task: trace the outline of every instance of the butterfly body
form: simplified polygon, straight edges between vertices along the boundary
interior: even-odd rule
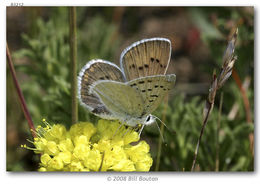
[[[153,38],[139,41],[126,48],[122,53],[120,59],[120,64],[121,68],[110,62],[99,59],[93,60],[87,63],[80,72],[78,80],[78,91],[80,103],[91,112],[98,116],[105,119],[118,120],[127,125],[133,127],[140,124],[143,125],[148,125],[155,122],[155,117],[151,113],[157,108],[171,88],[172,88],[175,82],[176,76],[173,74],[166,75],[167,68],[170,61],[171,49],[171,43],[168,39],[162,38]]]

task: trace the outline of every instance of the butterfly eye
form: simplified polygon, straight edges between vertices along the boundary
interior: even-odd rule
[[[149,115],[146,120],[146,122],[150,121],[150,115]]]

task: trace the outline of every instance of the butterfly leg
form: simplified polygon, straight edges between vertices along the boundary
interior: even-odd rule
[[[113,139],[114,137],[122,126],[124,125],[122,124],[124,123],[120,122],[120,125],[116,130],[113,136]]]
[[[128,127],[126,131],[122,136],[123,138],[128,132],[130,127]]]

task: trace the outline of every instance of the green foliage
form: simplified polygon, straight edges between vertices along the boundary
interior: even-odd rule
[[[238,57],[235,65],[235,69],[242,78],[249,74],[252,74],[252,78],[254,78],[254,40],[254,34],[253,13],[249,11],[248,12],[243,9],[239,8],[232,9],[228,8],[224,8],[220,12],[218,8],[207,8],[203,9],[193,8],[190,11],[191,17],[200,29],[201,31],[201,36],[204,41],[208,46],[210,48],[211,56],[213,56],[212,62],[215,63],[215,67],[219,68],[222,64],[222,59],[224,51],[226,47],[228,38],[222,36],[229,36],[233,32],[232,28],[238,28],[238,39],[236,44],[235,53]],[[213,26],[212,21],[208,15],[210,13],[219,17],[214,20],[214,24]],[[205,67],[205,71],[208,71],[208,67]],[[203,22],[202,27],[199,22]],[[233,25],[232,27],[229,25]],[[221,32],[221,34],[218,33]]]
[[[160,167],[160,170],[165,171],[173,170],[174,171],[190,171],[192,163],[194,152],[201,128],[202,124],[202,112],[205,102],[201,101],[199,97],[195,97],[187,101],[183,95],[176,95],[171,100],[166,113],[166,120],[165,122],[170,129],[176,132],[176,134],[172,134],[169,130],[165,129],[164,136],[166,145],[163,145]],[[249,134],[254,131],[253,125],[249,124],[245,122],[243,114],[239,115],[235,120],[228,120],[227,114],[223,113],[221,117],[219,137],[219,153],[220,171],[237,171],[254,170],[253,165],[253,159],[250,153],[250,144],[248,138]],[[216,149],[217,141],[216,143],[218,113],[218,106],[215,106],[211,114],[202,138],[198,156],[197,164],[200,166],[200,170],[207,171],[215,171],[216,155]],[[145,129],[147,136],[159,136],[158,130],[154,127],[147,127]],[[156,115],[162,118],[163,104],[156,114]],[[155,153],[153,154],[154,160],[157,154]],[[226,99],[224,95],[224,104]],[[238,114],[245,112],[243,111]]]
[[[69,49],[68,36],[69,34],[67,18],[67,13],[66,9],[56,8],[58,9],[53,9],[54,19],[45,22],[40,18],[36,20],[36,29],[39,32],[33,36],[22,34],[23,41],[26,47],[19,50],[14,53],[14,56],[16,60],[22,59],[29,63],[16,66],[18,72],[22,72],[28,75],[28,79],[21,84],[22,89],[32,117],[35,122],[39,122],[43,117],[52,122],[66,123],[70,125],[71,117],[70,81],[69,72],[70,68],[69,57]],[[102,57],[105,59],[111,59],[113,54],[115,54],[115,50],[118,46],[119,40],[113,42],[113,38],[116,31],[116,27],[112,25],[108,25],[101,17],[95,17],[91,20],[83,24],[83,28],[78,30],[78,37],[79,55],[78,60],[80,69],[88,61],[93,58]],[[83,121],[91,119],[89,113],[79,105],[79,120]],[[62,20],[57,20],[58,16]]]
[[[100,16],[96,16],[90,21],[84,23],[82,29],[79,33],[78,38],[80,38],[79,43],[79,52],[80,62],[83,61],[84,63],[89,60],[97,58],[105,59],[108,60],[113,61],[113,56],[115,55],[116,51],[118,48],[120,40],[120,34],[119,36],[117,32],[117,28],[115,25],[111,24],[108,25]]]
[[[39,121],[44,117],[52,121],[68,123],[70,119],[70,101],[69,67],[68,69],[69,61],[69,46],[67,41],[68,39],[68,29],[60,29],[55,25],[53,21],[45,22],[39,18],[37,21],[37,29],[40,32],[34,37],[24,34],[22,36],[24,42],[27,47],[19,50],[14,54],[15,59],[21,59],[25,58],[29,63],[17,66],[17,70],[23,72],[29,76],[28,81],[25,81],[21,84],[23,92],[27,100],[26,100],[34,121]]]

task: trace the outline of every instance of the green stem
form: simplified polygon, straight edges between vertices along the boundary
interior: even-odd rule
[[[211,111],[213,107],[214,102],[213,104],[212,102],[209,106],[208,111],[206,114],[206,116],[203,122],[202,128],[201,129],[200,134],[196,147],[194,154],[194,157],[192,165],[191,171],[194,171],[195,169],[196,161],[199,149],[200,144],[204,131],[205,128],[209,117]]]
[[[221,92],[220,103],[219,107],[218,120],[217,126],[216,137],[216,166],[215,171],[218,172],[219,170],[219,134],[221,119],[222,110],[223,100],[223,92]]]
[[[72,107],[72,124],[76,123],[78,120],[78,114],[77,95],[77,44],[76,25],[76,7],[70,7],[69,10],[69,18],[70,26],[69,24],[70,36],[70,52],[71,70],[71,89]]]
[[[204,130],[207,124],[209,116],[213,108],[216,94],[217,89],[213,89],[211,93],[211,90],[206,101],[206,105],[205,105],[204,109],[208,109],[206,111],[205,118],[203,113],[203,122],[202,127],[200,133],[199,139],[198,139],[194,154],[193,162],[192,164],[191,171],[194,171],[195,169],[197,157],[201,140],[204,132]],[[212,87],[214,87],[217,80],[216,73],[215,69],[214,68],[213,75],[213,80],[211,86]]]
[[[34,138],[36,137],[35,128],[31,117],[26,104],[24,97],[18,82],[16,75],[15,68],[14,68],[12,60],[10,51],[7,42],[6,45],[6,52],[8,64],[10,69],[11,73],[14,83],[21,105],[24,115],[27,120],[29,128],[30,128],[31,133]]]

